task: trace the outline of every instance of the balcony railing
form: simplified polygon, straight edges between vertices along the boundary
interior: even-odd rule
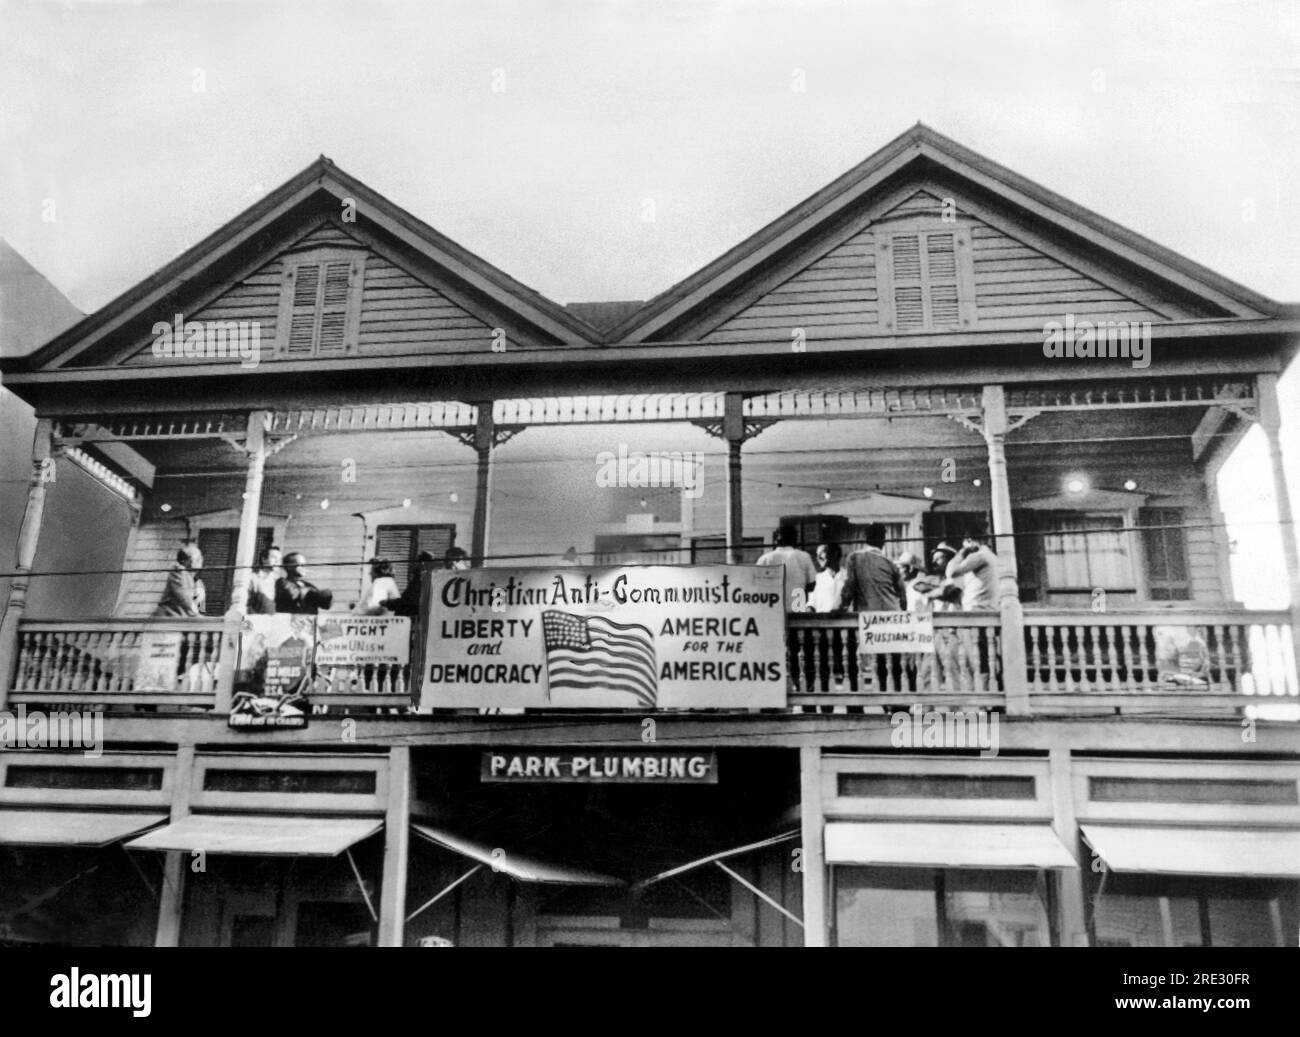
[[[897,706],[906,701],[922,701],[936,705],[992,708],[1002,705],[1005,699],[1002,666],[1000,616],[994,612],[934,614],[935,650],[933,656],[893,653],[859,659],[857,648],[858,618],[854,615],[791,614],[787,623],[787,643],[792,681],[790,704],[809,706]]]
[[[1217,712],[1239,708],[1253,696],[1258,704],[1297,703],[1297,673],[1293,656],[1289,612],[1191,609],[1086,613],[1026,610],[1025,631],[1028,688],[1034,712],[1078,711],[1082,708],[1121,709],[1126,712],[1175,709]]]
[[[857,655],[857,617],[802,614],[788,617],[787,655],[791,674],[790,707],[935,705],[964,708],[1003,708],[1018,695],[1032,713],[1162,713],[1233,716],[1247,706],[1284,706],[1260,715],[1300,718],[1300,695],[1288,612],[1189,608],[1099,613],[1026,609],[1023,632],[1025,667],[1023,674],[1005,672],[1001,618],[997,613],[936,613],[934,655]],[[19,627],[17,660],[8,703],[31,705],[224,709],[221,684],[235,668],[226,666],[222,619],[23,621]],[[358,711],[403,711],[412,703],[410,666],[321,667],[313,674],[312,707]]]
[[[19,625],[17,663],[8,701],[14,703],[60,705],[186,707],[214,708],[223,644],[222,619],[97,620],[91,621],[25,621]],[[149,665],[150,655],[157,657],[161,645],[168,664],[161,670]]]

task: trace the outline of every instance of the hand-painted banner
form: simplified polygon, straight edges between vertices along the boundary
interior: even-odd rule
[[[933,653],[935,649],[931,616],[899,611],[859,611],[859,651],[865,654],[899,652],[906,653]]]
[[[493,569],[430,572],[419,708],[557,708],[648,711],[663,708],[762,708],[784,706],[786,693],[783,571],[780,567],[720,566],[631,566],[611,568]]]
[[[350,616],[325,613],[316,616],[316,646],[315,663],[318,668],[327,666],[390,665],[404,665],[409,661],[410,645],[410,619],[403,616]]]

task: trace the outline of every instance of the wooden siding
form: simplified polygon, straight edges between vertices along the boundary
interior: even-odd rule
[[[357,355],[398,355],[431,352],[490,351],[494,325],[461,307],[443,292],[421,280],[371,248],[367,250]],[[326,224],[297,241],[290,250],[275,257],[215,300],[192,313],[184,314],[187,321],[257,321],[260,325],[261,362],[273,362],[284,270],[285,257],[310,249],[366,244],[332,224]],[[165,364],[152,355],[152,335],[126,362],[133,365]],[[171,321],[175,315],[167,312],[157,319]],[[510,339],[520,341],[516,333]]]
[[[807,266],[702,337],[713,343],[750,340],[789,341],[795,328],[803,328],[809,340],[886,334],[879,324],[875,246],[876,228],[896,218],[942,214],[943,199],[927,191],[918,191],[865,228],[810,262]],[[1162,315],[1070,266],[1067,253],[1051,256],[974,217],[963,214],[960,200],[956,201],[960,224],[971,230],[976,301],[976,328],[982,330],[1041,329],[1046,320],[1062,320],[1068,312],[1085,319],[1161,321]]]

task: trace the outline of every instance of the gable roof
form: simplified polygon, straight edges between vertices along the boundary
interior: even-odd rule
[[[278,222],[324,192],[342,204],[346,198],[355,201],[358,218],[373,223],[415,249],[472,290],[482,293],[559,341],[579,345],[599,345],[602,336],[586,322],[435,230],[337,167],[324,154],[306,168],[169,263],[51,341],[21,365],[23,369],[59,366],[96,345],[113,331],[190,282],[202,280],[206,272],[244,246],[253,245]]]
[[[938,173],[956,179],[1070,238],[1095,248],[1239,319],[1300,317],[1300,305],[1278,303],[1093,212],[980,155],[918,122],[858,165],[704,267],[652,299],[608,333],[612,341],[641,342],[658,338],[672,340],[672,330],[713,299],[720,298],[765,264],[796,249],[832,221],[898,182]]]
[[[0,357],[8,358],[25,356],[82,318],[83,313],[6,241],[0,238]]]

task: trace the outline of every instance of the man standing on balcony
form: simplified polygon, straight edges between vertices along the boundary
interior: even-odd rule
[[[785,572],[786,613],[804,611],[807,597],[814,587],[817,577],[816,567],[810,555],[795,546],[795,530],[790,527],[781,527],[776,531],[774,548],[760,556],[757,565],[783,565]]]
[[[250,581],[248,601],[246,613],[251,615],[258,614],[272,614],[276,613],[275,598],[277,578],[275,572],[280,566],[282,561],[281,550],[277,545],[271,545],[263,552],[258,565],[254,570]]]
[[[197,576],[203,565],[203,556],[196,544],[187,543],[178,551],[177,560],[170,571],[163,597],[154,613],[155,617],[197,617],[203,615],[205,596],[202,583]]]
[[[283,558],[285,575],[275,582],[275,605],[277,612],[296,614],[316,614],[323,609],[328,610],[332,602],[332,591],[318,588],[306,579],[305,559],[301,552],[293,551]]]
[[[850,554],[845,566],[847,573],[840,601],[840,610],[863,611],[901,611],[905,609],[906,592],[899,569],[884,555],[883,549],[887,535],[885,525],[871,522],[865,532],[866,547]],[[902,673],[899,656],[886,653],[873,653],[875,658],[874,664],[877,690],[891,686],[897,691],[901,686]],[[864,658],[859,663],[859,672],[865,676],[870,665]]]
[[[964,538],[962,548],[947,566],[946,576],[952,580],[963,580],[961,606],[963,612],[996,612],[998,608],[998,564],[996,555],[982,543],[982,530],[970,529]],[[980,637],[980,629],[964,626],[958,631],[963,665],[976,676],[976,691],[983,691],[988,686],[989,662],[987,643]]]
[[[847,572],[839,606],[842,610],[861,611],[899,611],[905,608],[906,592],[899,570],[884,554],[883,548],[887,534],[883,523],[871,523],[865,531],[866,547],[850,554],[845,566]]]

